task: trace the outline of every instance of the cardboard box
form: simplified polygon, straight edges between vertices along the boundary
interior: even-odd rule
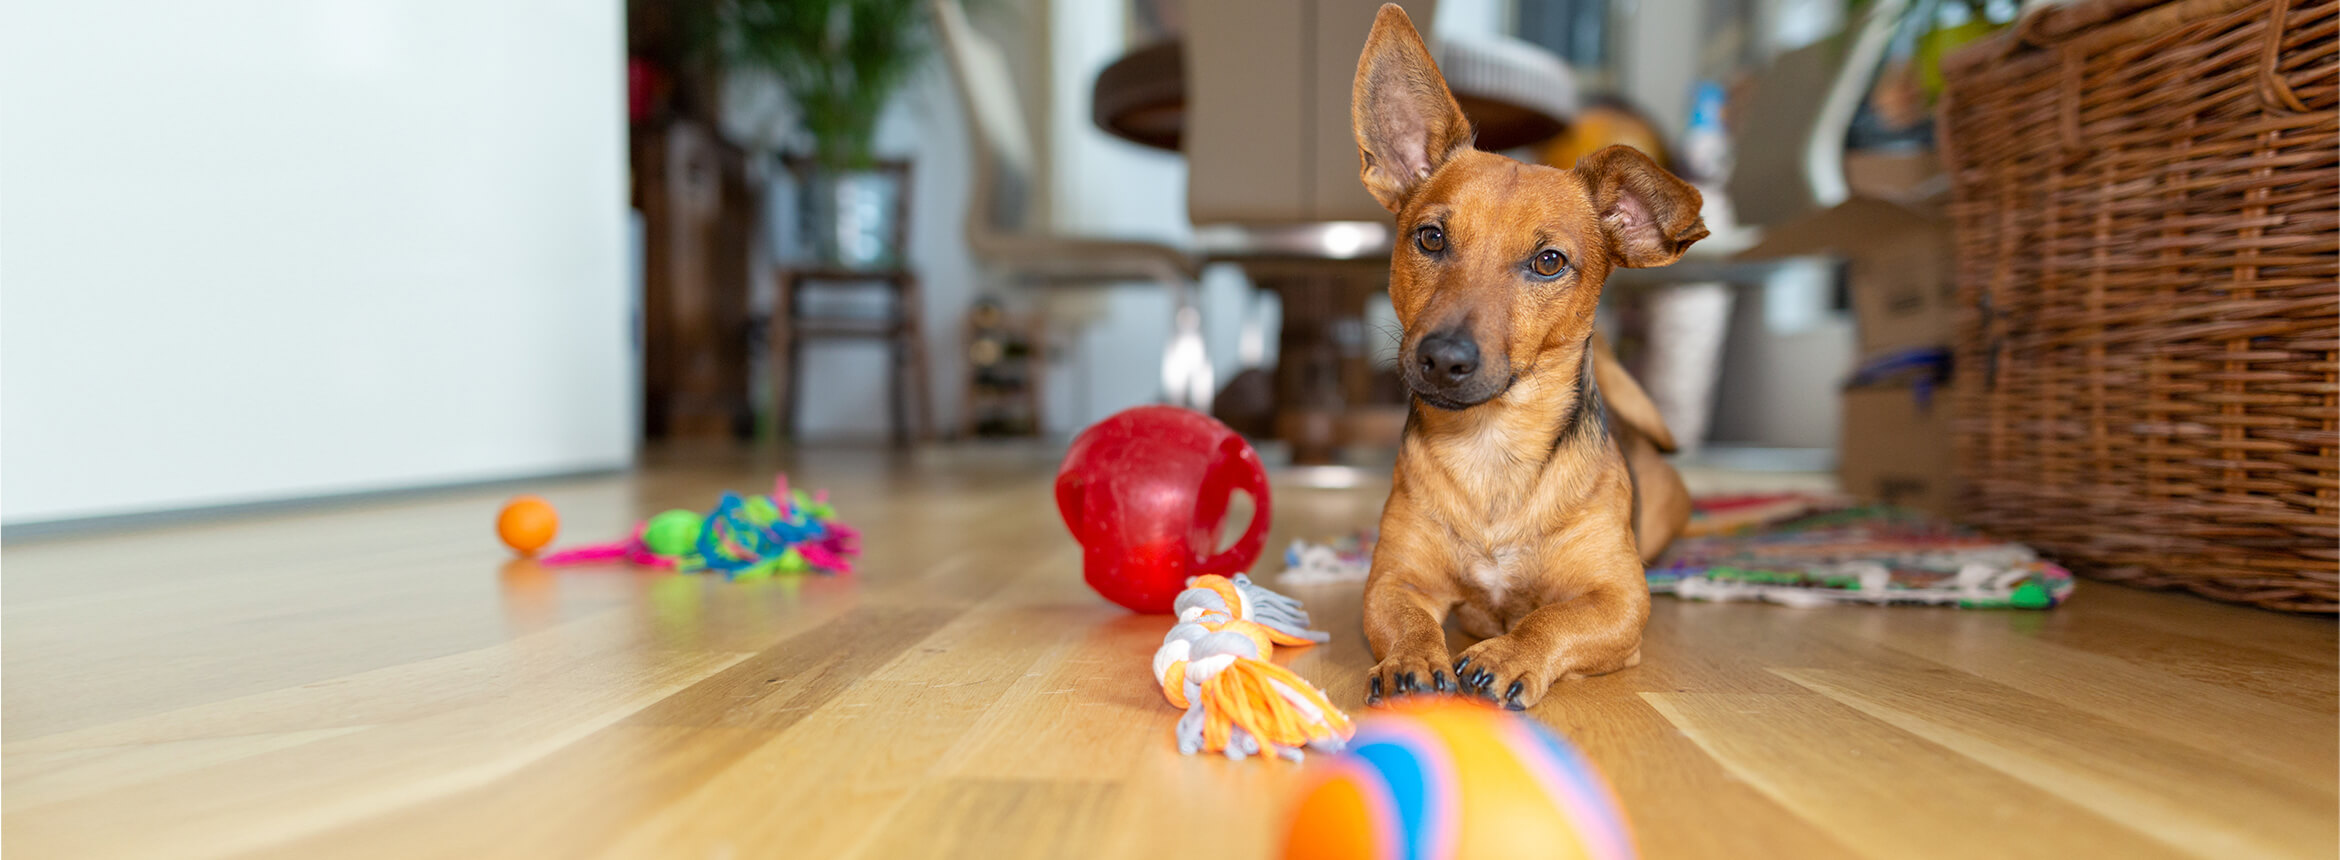
[[[1950,224],[1926,203],[1912,204],[1865,196],[1854,198],[1817,214],[1767,231],[1762,241],[1739,256],[1749,259],[1770,259],[1795,256],[1827,255],[1845,258],[1851,305],[1857,322],[1860,351],[1864,358],[1912,348],[1943,346],[1951,341],[1954,304]]]
[[[1951,519],[1956,491],[1946,387],[1936,386],[1929,390],[1904,384],[1844,388],[1842,404],[1843,431],[1839,451],[1839,479],[1846,492],[1865,501],[1891,504]]]

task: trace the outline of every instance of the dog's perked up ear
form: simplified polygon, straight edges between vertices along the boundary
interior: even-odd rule
[[[1352,90],[1352,121],[1361,156],[1361,178],[1368,191],[1390,212],[1400,212],[1407,197],[1455,154],[1472,146],[1471,128],[1404,9],[1393,3],[1381,7],[1359,63]]]
[[[1702,196],[1698,190],[1657,165],[1643,153],[1626,145],[1611,145],[1580,160],[1574,168],[1591,191],[1616,262],[1624,267],[1641,268],[1663,266],[1677,261],[1693,243],[1710,235],[1701,217]]]

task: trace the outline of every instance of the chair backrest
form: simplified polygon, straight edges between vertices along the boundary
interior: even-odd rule
[[[969,22],[960,0],[934,0],[932,6],[937,32],[957,86],[974,151],[975,177],[966,229],[979,246],[985,236],[1019,233],[1029,229],[1036,172],[1035,156],[1017,86],[1004,51]]]
[[[1344,220],[1386,220],[1390,216],[1362,189],[1350,115],[1350,91],[1357,63],[1381,0],[1185,0],[1186,106],[1182,145],[1188,160],[1189,217],[1195,224],[1266,224]],[[1436,0],[1410,0],[1401,4],[1419,28],[1428,28],[1436,11]]]

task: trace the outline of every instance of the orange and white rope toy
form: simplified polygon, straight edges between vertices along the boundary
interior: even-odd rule
[[[1275,645],[1300,646],[1329,641],[1329,634],[1308,629],[1308,616],[1296,600],[1269,591],[1240,574],[1232,579],[1211,575],[1189,578],[1189,588],[1175,599],[1180,621],[1169,632],[1153,660],[1153,671],[1169,703],[1186,710],[1175,731],[1182,753],[1219,752],[1237,760],[1252,755],[1275,755],[1298,762],[1304,748],[1327,752],[1339,751],[1354,731],[1349,718],[1327,700],[1322,692],[1289,670],[1267,661]]]

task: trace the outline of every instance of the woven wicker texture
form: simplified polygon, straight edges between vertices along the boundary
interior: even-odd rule
[[[2081,574],[2293,611],[2331,613],[2340,608],[2340,192],[2340,72],[2336,72],[2336,0],[2187,0],[2172,3],[2096,0],[2034,14],[2021,27],[1951,57],[1941,128],[1946,165],[1952,170],[1959,299],[1956,437],[1969,521],[2047,552]]]

